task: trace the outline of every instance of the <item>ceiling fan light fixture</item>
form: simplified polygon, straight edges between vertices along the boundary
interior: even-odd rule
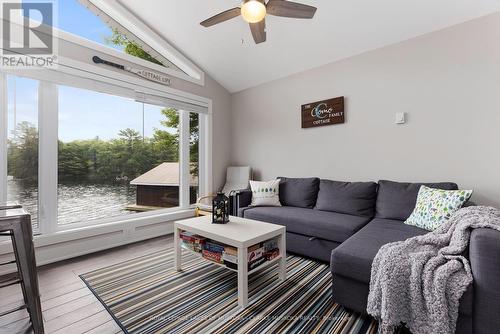
[[[244,20],[250,23],[255,23],[259,22],[265,18],[266,14],[266,7],[261,1],[257,0],[248,0],[242,4],[241,9],[241,14]]]

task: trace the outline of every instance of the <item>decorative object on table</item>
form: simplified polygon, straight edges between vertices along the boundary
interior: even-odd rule
[[[306,128],[345,123],[344,102],[344,96],[330,99],[306,104],[301,106],[301,110],[302,128]]]
[[[231,166],[227,168],[226,175],[226,182],[222,190],[229,198],[229,215],[237,215],[237,205],[236,200],[238,192],[242,190],[248,189],[249,181],[252,176],[252,169],[248,166]],[[210,215],[212,212],[212,205],[211,201],[215,196],[215,194],[210,194],[198,198],[196,205],[196,216],[205,215]]]
[[[14,309],[1,312],[0,317],[26,308],[30,316],[31,324],[34,334],[43,334],[44,330],[38,283],[37,271],[31,221],[31,217],[23,208],[17,208],[13,209],[4,209],[0,210],[0,236],[11,236],[15,260],[0,264],[1,265],[7,265],[15,263],[18,271],[10,274],[0,276],[0,288],[20,283],[25,305],[15,307]]]
[[[267,181],[249,181],[252,193],[252,199],[251,206],[281,206],[279,198],[279,192],[280,178],[275,180]]]
[[[416,226],[431,231],[433,231],[446,221],[469,200],[474,190],[448,190],[436,189],[425,186],[421,186],[419,191],[415,208],[411,215],[405,222],[405,224]]]
[[[229,222],[229,198],[222,192],[218,192],[216,197],[213,200],[213,204],[212,223],[217,224],[225,224]]]

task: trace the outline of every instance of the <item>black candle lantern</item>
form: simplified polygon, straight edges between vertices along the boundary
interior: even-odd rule
[[[222,192],[218,192],[216,197],[213,200],[213,218],[212,223],[217,224],[225,224],[229,222],[229,198]]]

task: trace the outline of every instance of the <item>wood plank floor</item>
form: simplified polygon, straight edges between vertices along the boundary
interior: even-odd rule
[[[108,334],[123,333],[102,305],[85,285],[78,275],[113,264],[139,257],[143,255],[164,249],[172,246],[172,236],[149,240],[112,249],[44,266],[40,267],[38,271],[42,308],[46,333],[69,334]],[[0,334],[27,333],[32,333],[29,323],[29,318],[25,309],[0,318]],[[0,313],[6,310],[14,308],[22,304],[22,295],[19,285],[15,285],[0,290]]]

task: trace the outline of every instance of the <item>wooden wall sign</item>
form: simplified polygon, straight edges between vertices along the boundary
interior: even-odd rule
[[[344,115],[344,96],[330,99],[306,104],[301,107],[302,128],[306,128],[322,126],[343,123],[345,122]]]

